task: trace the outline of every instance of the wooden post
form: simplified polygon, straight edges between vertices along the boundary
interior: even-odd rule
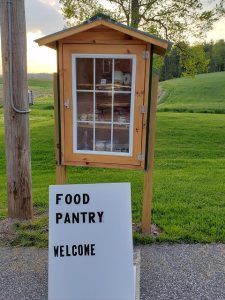
[[[1,18],[1,34],[2,56],[3,75],[4,85],[4,111],[5,133],[6,155],[7,186],[8,206],[8,215],[10,218],[25,219],[32,219],[32,199],[30,149],[29,114],[27,78],[27,62],[26,39],[26,26],[25,17],[24,0],[11,1],[7,0],[1,0],[0,4]]]
[[[58,78],[56,73],[54,73],[54,106],[55,126],[55,139],[56,159],[56,184],[66,184],[67,182],[67,168],[65,165],[61,165],[60,156],[61,155],[60,150],[59,130],[59,121],[58,102]]]
[[[147,169],[144,173],[144,195],[142,213],[142,232],[148,235],[151,231],[151,217],[152,201],[153,179],[154,152],[155,135],[156,123],[156,112],[157,108],[158,90],[158,76],[153,77],[152,86],[152,94],[150,112],[150,117],[149,136],[148,159]]]

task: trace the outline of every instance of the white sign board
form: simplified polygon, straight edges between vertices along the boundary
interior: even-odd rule
[[[135,300],[134,283],[133,256],[132,234],[130,183],[113,183],[111,184],[58,185],[49,187],[49,300]]]

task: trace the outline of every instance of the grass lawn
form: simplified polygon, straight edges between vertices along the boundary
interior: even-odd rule
[[[224,179],[225,169],[225,116],[220,114],[185,113],[167,112],[157,112],[157,134],[155,156],[153,222],[162,229],[163,233],[156,238],[142,236],[136,233],[134,235],[136,241],[147,242],[161,242],[165,241],[172,242],[225,242],[225,183]],[[55,178],[54,137],[53,104],[52,97],[46,96],[37,99],[30,115],[31,127],[33,198],[36,217],[34,221],[29,223],[16,223],[18,237],[13,241],[13,245],[34,245],[42,247],[47,246],[47,234],[48,188],[49,184],[54,184]],[[141,219],[141,212],[143,192],[143,172],[111,169],[81,168],[69,167],[69,183],[131,182],[132,188],[132,200],[133,222],[139,223]],[[5,218],[7,214],[5,183],[4,139],[3,128],[0,125],[0,217]],[[185,97],[180,100],[182,106],[187,102]],[[3,122],[1,108],[1,123]]]
[[[159,105],[158,110],[161,111],[190,112],[194,112],[225,113],[225,72],[220,72],[216,73],[212,73],[199,75],[194,78],[180,78],[166,81],[161,83],[161,87],[164,92]]]

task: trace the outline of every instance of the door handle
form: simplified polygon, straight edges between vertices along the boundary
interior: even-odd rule
[[[70,106],[69,99],[67,99],[64,101],[64,105],[68,110]]]

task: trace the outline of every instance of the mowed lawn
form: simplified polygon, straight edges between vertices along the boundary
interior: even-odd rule
[[[152,222],[161,228],[162,234],[156,238],[144,237],[139,234],[135,233],[135,240],[143,242],[163,241],[174,242],[225,242],[225,119],[225,115],[221,114],[195,113],[157,112],[157,130],[155,156],[153,217]],[[46,96],[37,98],[30,114],[31,132],[33,198],[36,217],[34,222],[26,224],[16,223],[18,235],[13,244],[47,246],[47,236],[48,186],[55,183],[54,127],[52,96]],[[125,182],[131,182],[132,188],[132,202],[133,222],[140,224],[143,193],[143,172],[111,169],[83,168],[69,167],[69,183]],[[0,217],[4,219],[7,215],[6,193],[5,180],[4,139],[3,126],[0,127]],[[197,84],[198,76],[193,84]],[[180,104],[184,104],[180,98]]]
[[[185,77],[172,80],[165,81],[161,83],[161,90],[164,91],[158,108],[160,112],[161,111],[194,112],[225,113],[225,72],[220,72],[216,73],[202,74],[195,77],[197,78],[189,78]]]

